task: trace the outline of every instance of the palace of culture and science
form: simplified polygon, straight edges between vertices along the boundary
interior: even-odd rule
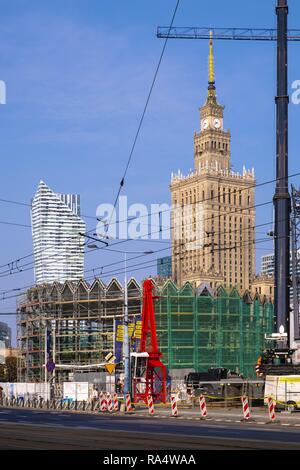
[[[173,279],[180,285],[188,281],[197,286],[204,281],[214,288],[220,285],[230,288],[235,286],[241,291],[251,288],[251,283],[255,270],[254,225],[255,227],[254,187],[255,183],[254,170],[249,171],[243,168],[242,174],[231,171],[230,159],[231,151],[231,136],[229,131],[224,129],[223,115],[224,107],[217,102],[214,71],[213,46],[211,37],[209,44],[209,77],[207,98],[200,110],[200,132],[194,133],[194,171],[186,176],[180,172],[173,174],[170,185],[172,200],[172,261]]]

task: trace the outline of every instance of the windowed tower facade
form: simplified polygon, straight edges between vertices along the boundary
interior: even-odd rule
[[[187,281],[197,285],[206,281],[212,288],[221,285],[228,287],[237,287],[240,292],[250,288],[255,269],[254,224],[255,226],[254,187],[255,183],[254,170],[249,171],[243,167],[242,174],[231,171],[230,158],[231,153],[230,144],[231,137],[229,131],[224,129],[224,107],[217,102],[214,71],[212,36],[209,43],[209,70],[208,91],[206,101],[200,109],[200,132],[194,133],[194,156],[195,170],[185,177],[180,171],[171,177],[172,215],[172,260],[173,278],[180,285]]]

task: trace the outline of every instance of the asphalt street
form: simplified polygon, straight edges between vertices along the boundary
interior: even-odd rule
[[[181,420],[157,414],[154,418],[136,413],[131,415],[123,415],[119,413],[114,415],[102,414],[80,413],[47,410],[0,408],[0,449],[104,449],[108,450],[117,449],[121,450],[144,449],[300,449],[300,427],[290,427],[278,424],[259,424],[255,422],[243,422],[239,420],[203,421],[198,418],[192,419],[188,416],[181,416]]]

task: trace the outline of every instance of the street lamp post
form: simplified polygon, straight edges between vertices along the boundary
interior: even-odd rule
[[[153,250],[145,251],[127,251],[117,250],[110,248],[106,248],[112,251],[118,252],[120,253],[124,253],[124,308],[123,331],[123,346],[124,368],[124,397],[126,400],[126,394],[131,394],[130,363],[130,342],[128,332],[128,300],[127,277],[127,253],[132,253],[130,254],[136,253],[144,255],[153,254]],[[87,247],[93,249],[98,248],[96,244],[91,244]],[[87,238],[93,238],[88,236],[87,236]]]
[[[124,256],[124,335],[123,339],[124,357],[124,395],[126,400],[126,394],[131,393],[130,380],[130,348],[128,332],[128,300],[127,277],[127,254],[125,251]]]

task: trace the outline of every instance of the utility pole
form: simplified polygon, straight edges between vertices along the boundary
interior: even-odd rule
[[[130,348],[128,332],[128,301],[127,278],[127,254],[125,251],[124,256],[124,329],[123,342],[124,364],[124,397],[126,401],[126,394],[131,393],[130,380]]]
[[[275,212],[275,303],[275,308],[276,328],[277,334],[280,329],[287,333],[287,347],[289,344],[289,326],[290,298],[289,296],[290,286],[290,197],[288,187],[288,106],[289,100],[287,86],[287,21],[288,9],[287,0],[278,0],[278,4],[276,8],[277,20],[277,95],[275,99],[276,105],[276,183],[275,195],[273,199]]]

